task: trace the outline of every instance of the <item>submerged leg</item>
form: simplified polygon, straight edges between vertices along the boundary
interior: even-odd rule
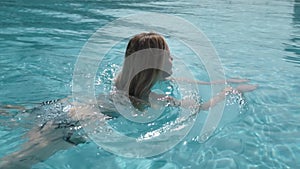
[[[27,109],[23,106],[16,105],[12,105],[8,104],[9,105],[0,105],[0,108],[4,109],[8,109],[21,110],[25,110]]]
[[[35,164],[43,161],[47,159],[58,151],[68,149],[74,145],[63,140],[64,134],[64,128],[56,128],[50,121],[41,129],[38,127],[33,128],[26,136],[28,139],[28,141],[22,145],[20,150],[9,155],[5,157],[0,160],[0,168],[11,169],[20,168],[24,169],[31,168],[31,166]]]

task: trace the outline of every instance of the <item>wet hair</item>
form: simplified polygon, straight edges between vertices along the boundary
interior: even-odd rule
[[[146,63],[133,63],[124,61],[123,67],[121,72],[116,80],[116,88],[119,90],[123,90],[127,87],[129,87],[128,91],[129,97],[133,105],[140,110],[143,109],[142,107],[148,104],[149,95],[153,86],[162,76],[162,74],[165,74],[165,72],[158,69],[152,68],[147,69],[143,70],[138,73],[130,80],[131,75],[129,74],[132,73],[135,66],[135,64],[148,64]],[[157,33],[152,32],[148,33],[141,33],[136,35],[130,39],[126,49],[125,55],[125,59],[130,56],[139,51],[146,49],[161,49],[165,51],[169,52],[169,48],[163,36]],[[147,62],[147,60],[152,58],[148,58],[139,62]],[[165,75],[162,77],[167,77]]]

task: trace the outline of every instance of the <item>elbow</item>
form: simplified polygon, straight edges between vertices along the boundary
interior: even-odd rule
[[[200,106],[200,110],[205,110],[206,111],[210,109],[210,107],[211,107],[209,102],[207,102],[205,103]]]

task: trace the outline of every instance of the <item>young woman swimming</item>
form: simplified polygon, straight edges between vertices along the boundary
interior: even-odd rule
[[[151,91],[152,87],[159,81],[168,80],[172,73],[172,64],[173,58],[171,57],[169,48],[163,36],[156,33],[151,32],[149,33],[140,33],[131,38],[127,46],[125,54],[125,60],[121,71],[116,78],[114,83],[115,91],[123,91],[124,95],[130,99],[132,106],[140,111],[144,111],[148,107],[152,107],[151,100],[158,100],[169,106],[188,106],[191,104],[197,104],[199,108],[204,110],[208,109],[224,99],[226,94],[234,89],[226,88],[207,102],[203,104],[176,99],[170,96],[159,94]],[[39,125],[32,128],[26,135],[28,141],[23,144],[21,149],[1,159],[0,168],[30,168],[34,164],[45,160],[56,152],[87,141],[85,135],[78,135],[72,129],[81,127],[75,114],[79,114],[79,118],[85,118],[85,107],[79,109],[75,109],[76,103],[70,103],[67,98],[53,102],[44,102],[44,104],[31,110],[26,110],[23,112],[32,115],[34,114]],[[99,96],[99,104],[100,111],[104,114],[103,118],[114,118],[120,115],[114,105],[111,95],[107,96]],[[237,87],[234,91],[245,92],[254,90],[257,86],[249,85],[243,85]],[[224,81],[214,82],[192,81],[181,79],[182,81],[208,85],[213,84],[224,83]],[[227,83],[234,83],[247,82],[247,80],[239,79],[228,79]],[[152,66],[152,68],[142,69],[142,67],[151,63],[159,67]],[[159,49],[158,55],[151,55],[154,51],[150,49]],[[145,50],[147,55],[134,55]]]

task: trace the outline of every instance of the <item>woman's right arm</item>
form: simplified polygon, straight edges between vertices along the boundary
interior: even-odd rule
[[[223,80],[209,81],[211,82],[197,80],[191,79],[181,77],[179,78],[175,78],[175,81],[179,82],[183,82],[188,83],[202,85],[214,85],[218,84],[233,83],[242,83],[249,82],[249,80],[248,79],[232,78],[227,79]]]
[[[164,96],[164,97],[161,95],[162,100],[161,98],[160,100],[164,101],[171,106],[179,107],[177,106],[185,107],[187,108],[193,106],[191,107],[197,108],[200,110],[208,110],[212,107],[213,107],[225,99],[228,94],[232,93],[234,94],[248,92],[255,90],[258,86],[256,85],[251,85],[247,84],[249,85],[240,85],[235,88],[229,87],[227,87],[222,91],[216,95],[214,96],[208,101],[201,104],[195,100],[191,99],[187,99],[177,100],[176,99],[169,96]]]

